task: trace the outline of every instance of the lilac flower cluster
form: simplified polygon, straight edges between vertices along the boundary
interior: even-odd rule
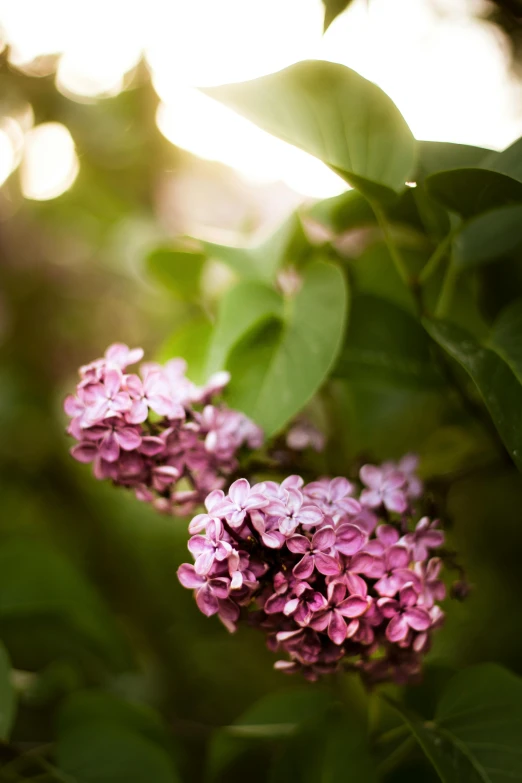
[[[416,459],[409,454],[399,464],[365,465],[360,472],[361,486],[342,477],[321,479],[305,485],[300,476],[289,476],[281,484],[269,480],[252,486],[243,477],[232,484],[226,496],[222,490],[211,491],[205,502],[207,513],[196,515],[189,525],[190,538],[188,547],[196,562],[179,566],[178,576],[183,586],[194,590],[198,607],[207,617],[216,614],[231,632],[241,620],[253,623],[265,632],[269,648],[289,656],[275,664],[276,668],[289,672],[300,671],[310,680],[337,669],[340,665],[358,668],[369,681],[390,680],[403,683],[420,672],[423,654],[429,649],[431,631],[441,625],[444,615],[438,604],[445,596],[445,587],[439,576],[443,561],[431,554],[444,543],[444,534],[426,516],[413,524],[414,502],[422,494],[422,485],[415,473]]]
[[[230,409],[216,400],[229,380],[228,373],[220,372],[211,377],[205,386],[199,388],[186,377],[186,364],[183,359],[172,359],[163,366],[155,363],[142,363],[139,374],[127,373],[127,367],[143,359],[143,349],[130,349],[124,344],[113,344],[107,350],[104,357],[80,368],[80,378],[75,394],[66,398],[64,407],[71,420],[67,430],[78,442],[71,450],[72,456],[80,462],[93,463],[95,476],[100,479],[109,479],[118,485],[134,489],[138,498],[152,503],[158,511],[189,514],[210,492],[224,486],[226,476],[238,468],[236,454],[242,445],[257,449],[263,441],[262,431],[240,412]]]

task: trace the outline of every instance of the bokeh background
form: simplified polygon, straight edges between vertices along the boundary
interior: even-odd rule
[[[88,468],[71,461],[61,401],[75,383],[76,367],[100,355],[113,340],[141,346],[154,355],[192,314],[193,304],[172,297],[147,277],[144,260],[150,248],[182,234],[238,243],[269,231],[299,204],[341,193],[347,186],[320,162],[269,136],[200,93],[196,88],[253,78],[310,57],[345,63],[381,86],[397,104],[417,138],[458,142],[500,149],[522,135],[522,82],[518,59],[517,5],[457,0],[355,0],[324,34],[321,0],[160,0],[136,1],[0,0],[0,634],[13,659],[21,700],[14,739],[46,741],[52,734],[53,709],[63,694],[90,683],[157,706],[187,744],[196,748],[209,727],[230,722],[257,697],[289,685],[272,667],[273,660],[254,631],[230,637],[217,620],[203,618],[176,579],[176,568],[185,559],[186,525],[161,516],[124,493],[94,481]],[[454,482],[447,496],[452,537],[476,589],[464,605],[455,604],[430,660],[441,667],[483,660],[501,661],[522,674],[522,629],[516,619],[522,588],[520,567],[522,486],[513,470],[496,464]],[[452,435],[429,441],[424,402],[408,407],[408,420],[395,418],[406,407],[395,397],[383,408],[371,454],[377,459],[396,456],[404,449],[420,450],[426,475],[455,457]],[[230,283],[229,274],[217,261],[206,268],[205,283],[208,300]]]

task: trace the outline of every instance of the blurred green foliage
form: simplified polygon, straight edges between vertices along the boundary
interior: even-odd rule
[[[498,155],[460,145],[416,143],[396,108],[378,88],[342,66],[306,63],[252,83],[217,89],[214,94],[280,136],[323,159],[358,190],[301,209],[259,247],[234,247],[169,235],[158,220],[156,177],[182,165],[182,156],[163,140],[152,121],[156,100],[145,70],[139,70],[133,88],[110,100],[82,106],[59,95],[49,77],[35,79],[10,69],[4,60],[0,78],[5,93],[32,103],[37,121],[58,120],[69,126],[81,158],[80,175],[71,190],[51,202],[23,202],[14,174],[4,187],[0,202],[1,307],[0,444],[1,490],[0,567],[0,780],[123,781],[254,781],[421,780],[465,781],[517,779],[521,722],[522,629],[518,620],[522,595],[522,481],[516,469],[522,453],[520,345],[521,249],[518,215],[522,205],[520,144]],[[320,420],[329,438],[325,456],[303,455],[302,469],[346,475],[365,459],[382,460],[417,450],[433,505],[443,509],[449,539],[473,585],[467,602],[447,601],[447,621],[429,657],[422,685],[387,689],[388,701],[366,691],[352,674],[303,687],[272,670],[272,658],[253,629],[232,635],[197,611],[191,596],[177,581],[176,569],[186,556],[187,530],[183,521],[160,516],[131,497],[95,480],[68,457],[61,403],[77,368],[117,339],[186,358],[195,381],[224,366],[233,371],[229,400],[278,436],[301,409]],[[205,292],[204,273],[218,259],[234,274],[222,298]],[[458,701],[474,720],[460,724]],[[321,240],[310,239],[319,223]]]

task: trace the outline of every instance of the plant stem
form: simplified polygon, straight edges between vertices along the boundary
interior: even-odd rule
[[[371,205],[384,236],[385,242],[396,269],[402,281],[408,289],[412,292],[419,316],[422,314],[424,309],[419,281],[411,276],[405,261],[401,255],[392,234],[386,215],[380,206],[372,201]]]
[[[458,277],[458,271],[454,263],[453,258],[450,258],[450,262],[444,278],[443,284],[435,310],[435,316],[438,318],[444,318],[448,313],[449,307],[454,294],[456,284]]]
[[[419,277],[419,281],[422,285],[431,277],[438,268],[441,262],[444,258],[456,233],[456,228],[450,231],[438,245],[428,260],[425,266],[420,273]]]
[[[411,751],[416,746],[416,741],[414,737],[410,735],[388,756],[378,765],[378,771],[381,777],[394,769],[396,767],[406,758],[407,758]]]

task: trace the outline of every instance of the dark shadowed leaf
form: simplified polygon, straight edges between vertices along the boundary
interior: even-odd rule
[[[468,221],[456,237],[453,244],[454,252],[453,256],[456,266],[461,269],[467,269],[502,257],[518,248],[522,243],[522,203],[516,205],[501,207],[477,216]]]
[[[239,284],[225,294],[220,303],[217,321],[209,347],[206,368],[207,376],[224,368],[229,354],[232,349],[248,332],[257,327],[263,322],[271,318],[282,319],[284,314],[284,300],[274,289],[262,283],[246,281]]]
[[[481,167],[500,172],[522,182],[522,137],[500,153],[491,152],[481,163]]]
[[[378,387],[385,385],[399,388],[418,387],[430,387],[441,382],[439,375],[435,372],[430,350],[430,342],[418,321],[403,310],[390,302],[376,297],[361,295],[353,298],[349,324],[345,341],[335,372],[335,376],[350,379],[353,383],[368,384]]]
[[[211,741],[208,762],[208,776],[211,781],[219,777],[239,756],[256,750],[261,745],[266,748],[265,755],[270,753],[274,743],[284,742],[299,736],[304,725],[322,720],[327,709],[332,703],[332,695],[327,691],[313,687],[308,687],[277,692],[267,695],[254,704],[231,725],[224,727],[216,732]]]
[[[200,277],[206,258],[205,254],[183,250],[165,247],[156,249],[149,254],[146,259],[146,266],[150,275],[178,297],[184,299],[195,299],[199,298]]]
[[[498,172],[477,168],[460,168],[449,171],[443,171],[433,174],[426,179],[426,186],[430,195],[452,211],[456,212],[465,218],[470,218],[483,212],[495,209],[499,207],[522,203],[522,182]]]
[[[345,193],[317,202],[307,211],[310,217],[333,231],[338,233],[369,225],[375,225],[377,221],[374,211],[366,198],[356,190],[350,190]]]
[[[16,701],[14,689],[11,680],[11,663],[7,652],[3,644],[0,641],[0,740],[8,740],[11,728],[14,718]]]
[[[522,342],[520,318],[507,315],[504,321],[501,316],[499,329],[500,341],[497,346],[495,327],[488,342],[481,345],[469,332],[447,322],[425,320],[424,325],[431,337],[455,359],[462,365],[476,385],[486,405],[505,446],[520,470],[522,470],[522,384],[512,368],[516,365],[518,353],[512,360],[510,354],[514,341]]]
[[[59,716],[57,752],[58,767],[78,783],[145,783],[149,781],[156,783],[177,783],[179,779],[166,733],[157,714],[142,705],[131,704],[101,692],[80,692],[72,696],[64,705]]]
[[[442,694],[433,721],[425,721],[399,704],[395,705],[438,773],[443,783],[503,783],[522,779],[522,755],[520,744],[522,733],[522,680],[501,667],[493,664],[485,664],[459,672],[449,681]]]
[[[402,190],[414,167],[415,143],[412,134],[397,108],[382,90],[345,66],[322,61],[305,61],[291,66],[279,72],[247,82],[206,89],[206,93],[229,106],[271,133],[321,159],[355,187],[373,198],[383,200],[390,199],[394,192]]]
[[[5,640],[19,638],[24,626],[33,629],[35,654],[39,652],[39,640],[40,624],[42,633],[54,629],[56,645],[64,645],[61,654],[67,654],[69,632],[72,639],[81,639],[85,649],[98,656],[112,667],[123,668],[129,665],[129,652],[120,630],[94,589],[63,555],[44,541],[21,538],[5,541],[0,549],[0,616]],[[59,628],[63,634],[63,638],[55,632]],[[60,655],[60,648],[54,650],[54,655]],[[33,654],[30,648],[26,653]]]
[[[285,301],[285,310],[283,319],[273,321],[242,340],[232,351],[227,366],[233,377],[226,397],[232,406],[243,411],[261,426],[268,436],[273,435],[308,402],[324,381],[337,357],[341,344],[347,309],[347,290],[344,276],[338,267],[327,262],[318,261],[311,264],[304,270],[301,288],[294,297]]]

